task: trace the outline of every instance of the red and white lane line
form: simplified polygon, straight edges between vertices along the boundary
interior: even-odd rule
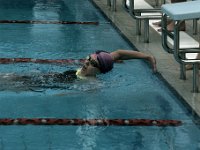
[[[57,125],[76,126],[81,126],[85,125],[94,126],[178,126],[182,125],[182,122],[178,120],[163,120],[145,119],[79,119],[57,118],[1,118],[0,121],[0,125]]]
[[[37,20],[0,20],[1,25],[3,23],[13,23],[18,24],[16,23],[21,24],[74,24],[89,25],[97,25],[100,23],[98,22],[93,22],[89,21],[85,22],[81,21],[53,21]]]
[[[34,63],[49,64],[53,63],[54,64],[80,64],[84,63],[85,59],[41,59],[25,58],[0,58],[0,64],[4,64],[19,63]]]

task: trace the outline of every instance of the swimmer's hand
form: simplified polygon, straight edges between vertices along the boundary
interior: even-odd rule
[[[150,56],[149,59],[148,59],[152,67],[153,72],[156,73],[157,71],[156,60],[154,56]]]

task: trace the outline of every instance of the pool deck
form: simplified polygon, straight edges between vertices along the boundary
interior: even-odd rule
[[[162,47],[161,38],[160,34],[153,29],[150,28],[150,43],[144,43],[144,35],[140,36],[136,35],[136,23],[134,19],[122,8],[122,0],[117,0],[117,11],[113,13],[107,5],[107,0],[93,0],[97,5],[105,14],[116,26],[129,40],[132,44],[136,46],[139,51],[146,53],[151,54],[155,56],[157,60],[157,65],[158,71],[163,77],[177,92],[193,109],[193,113],[194,112],[200,116],[200,93],[192,93],[192,70],[187,71],[187,80],[180,80],[179,77],[180,73],[179,72],[179,64],[177,63],[172,55],[164,51]],[[188,31],[188,26],[187,29]]]

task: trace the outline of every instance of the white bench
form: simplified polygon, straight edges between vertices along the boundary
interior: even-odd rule
[[[180,63],[180,78],[182,79],[186,79],[185,63],[186,64],[192,64],[193,66],[193,92],[198,92],[199,86],[199,71],[200,59],[196,58],[192,58],[186,57],[186,54],[191,53],[195,53],[200,54],[200,49],[198,44],[198,48],[195,48],[193,44],[191,47],[181,47],[180,44],[181,41],[179,27],[182,21],[186,20],[190,20],[199,19],[200,17],[200,1],[187,1],[189,2],[184,2],[172,4],[166,4],[161,7],[163,13],[162,18],[162,44],[164,49],[168,52],[173,54],[176,61]],[[168,17],[173,20],[175,25],[173,33],[169,32],[167,29],[167,19]],[[173,48],[169,48],[168,44],[168,40],[166,40],[170,37],[173,41]]]
[[[135,19],[136,19],[136,29],[137,35],[141,35],[141,21],[144,21],[144,42],[147,43],[149,42],[149,21],[153,19],[153,20],[157,19],[161,19],[161,10],[158,8],[154,8],[149,4],[146,1],[142,0],[123,0],[123,6],[128,13]],[[164,3],[166,1],[164,0],[160,0]]]

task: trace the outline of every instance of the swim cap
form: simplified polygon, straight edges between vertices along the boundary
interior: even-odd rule
[[[113,62],[114,63],[111,55],[109,55],[111,54],[105,51],[96,51],[97,59],[99,63],[100,68],[99,68],[101,72],[101,73],[105,73],[111,70],[112,70],[113,66]]]

